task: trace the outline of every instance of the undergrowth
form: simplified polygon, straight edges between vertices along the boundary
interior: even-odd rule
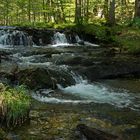
[[[30,96],[28,95],[28,91],[26,90],[24,86],[20,86],[13,88],[4,86],[1,82],[0,85],[0,108],[1,110],[0,115],[2,119],[3,117],[3,120],[5,124],[3,125],[8,126],[9,126],[12,121],[12,123],[14,126],[16,122],[17,124],[18,119],[21,118],[19,119],[26,117],[27,117],[28,111],[30,107]]]

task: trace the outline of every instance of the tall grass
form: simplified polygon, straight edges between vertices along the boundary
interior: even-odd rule
[[[30,96],[28,95],[28,91],[26,90],[24,86],[20,86],[15,88],[7,87],[3,86],[3,88],[0,88],[0,112],[1,124],[3,124],[9,127],[11,125],[15,125],[23,123],[25,119],[26,120],[28,118],[30,105]]]

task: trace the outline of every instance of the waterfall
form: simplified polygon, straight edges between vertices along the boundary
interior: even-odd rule
[[[81,40],[79,36],[77,34],[75,37],[77,43],[81,44],[82,45],[89,46],[98,47],[99,45],[91,43],[90,42]]]
[[[78,45],[93,46],[93,47],[97,46],[95,47],[99,46],[99,45],[91,43],[87,41],[85,41],[81,39],[80,38],[76,33],[73,37],[73,39],[76,41],[73,41],[77,44],[72,44],[73,40],[72,41],[72,37],[73,36],[69,35],[69,39],[67,39],[65,34],[64,33],[56,32],[54,35],[52,41],[53,39],[52,43],[54,47],[61,46],[67,46]]]
[[[117,91],[113,89],[107,87],[101,84],[97,83],[89,83],[87,79],[85,79],[80,75],[71,70],[71,68],[66,65],[60,65],[62,66],[57,66],[58,71],[60,70],[67,73],[69,75],[71,75],[75,82],[75,84],[65,87],[62,86],[61,83],[59,83],[57,84],[58,88],[61,92],[54,94],[50,93],[49,96],[42,97],[42,96],[37,94],[33,94],[33,97],[38,100],[43,102],[56,103],[75,103],[73,104],[82,103],[93,103],[108,104],[119,107],[121,108],[126,107],[133,109],[135,109],[135,103],[134,105],[135,99],[135,97],[130,94],[126,91]],[[48,89],[45,90],[48,91]]]
[[[83,78],[83,77],[77,74],[72,71],[70,71],[70,73],[74,79],[76,83],[77,84],[66,87],[62,87],[61,85],[57,85],[59,86],[57,87],[65,93],[63,94],[75,96],[80,98],[83,104],[83,101],[85,101],[85,103],[92,103],[90,102],[99,103],[105,103],[113,105],[121,108],[126,107],[131,107],[134,109],[132,105],[135,99],[136,98],[131,96],[126,92],[128,91],[115,91],[112,89],[106,87],[101,84],[97,83],[89,83],[88,80],[84,79]]]
[[[75,39],[77,43],[82,41],[78,35],[75,35]]]
[[[33,44],[32,37],[30,36],[28,36],[28,34],[22,31],[14,30],[0,30],[0,44],[2,45],[15,46],[19,45],[26,46],[32,46]]]
[[[53,37],[53,46],[63,46],[64,44],[64,46],[69,44],[67,39],[64,33],[56,32]]]

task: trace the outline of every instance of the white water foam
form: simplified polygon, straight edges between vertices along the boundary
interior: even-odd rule
[[[84,45],[86,46],[99,47],[99,45],[98,44],[94,44],[87,41],[84,41]]]
[[[25,32],[16,30],[10,30],[4,31],[6,30],[0,30],[0,44],[5,45],[16,46],[14,45],[19,46],[21,45],[26,46],[30,45],[32,46],[33,44],[32,37],[27,35]]]
[[[46,55],[44,54],[42,55],[38,55],[26,56],[21,56],[20,59],[21,60],[24,62],[28,62],[32,61],[41,57],[44,57]]]
[[[33,98],[41,102],[50,103],[59,104],[57,103],[61,104],[65,104],[64,103],[68,104],[72,103],[70,104],[77,104],[81,103],[85,104],[93,102],[90,100],[78,100],[64,99],[60,99],[53,97],[44,97],[40,95],[38,95],[35,93],[33,93],[32,96]]]
[[[67,39],[64,33],[56,32],[53,37],[53,42],[51,43],[53,43],[52,47],[61,47],[72,46],[72,44],[69,44]]]
[[[76,44],[69,43],[64,33],[56,32],[53,37],[53,39],[52,43],[53,43],[52,47],[60,47],[73,46],[73,45],[80,46],[78,45],[82,46],[80,45],[81,43],[79,42],[83,42],[83,46],[89,46],[98,47],[99,45],[91,43],[90,42],[81,40],[79,36],[77,35],[75,35]]]
[[[90,102],[97,103],[105,103],[113,105],[119,107],[128,107],[132,109],[138,108],[140,107],[140,103],[136,102],[135,101],[136,97],[133,95],[124,90],[122,91],[115,91],[110,88],[108,88],[98,83],[90,83],[86,80],[83,79],[82,76],[79,75],[70,70],[68,66],[66,65],[62,65],[57,68],[60,69],[64,71],[66,71],[72,76],[76,83],[77,84],[69,86],[65,87],[62,87],[58,82],[58,88],[62,91],[64,95],[70,98],[66,99],[60,99],[53,97],[43,97],[36,95],[33,97],[40,101],[52,103],[92,103]],[[71,100],[70,96],[75,97],[77,97],[73,100]]]
[[[38,63],[34,63],[30,62],[33,58],[34,60],[34,56],[31,56],[27,57],[20,57],[22,61],[21,65],[23,66],[24,64],[30,66],[39,66],[39,67],[43,66],[47,67],[46,66],[53,69],[57,69],[59,71],[66,72],[72,76],[76,83],[77,84],[69,86],[65,87],[62,87],[60,84],[62,83],[58,83],[58,88],[69,98],[65,99],[59,99],[56,97],[51,96],[47,97],[42,97],[41,95],[37,94],[33,94],[33,97],[38,100],[42,102],[55,103],[75,103],[73,104],[80,103],[92,103],[90,102],[97,103],[105,103],[113,105],[119,107],[131,107],[132,109],[135,108],[139,108],[140,104],[134,102],[135,98],[134,96],[125,91],[120,91],[122,92],[117,91],[117,92],[98,83],[90,83],[86,80],[83,79],[82,76],[81,76],[70,70],[68,66],[66,65],[57,66],[52,63],[53,62]],[[70,96],[71,94],[73,97],[77,97],[75,99],[71,99]],[[35,55],[35,57],[39,57],[44,55]]]
[[[127,107],[133,109],[131,110],[135,110],[138,109],[139,111],[140,104],[135,103],[135,97],[125,91],[120,92],[116,92],[100,84],[90,84],[85,80],[83,80],[83,81],[76,84],[71,86],[65,87],[65,88],[60,85],[58,85],[58,87],[66,96],[70,97],[70,95],[74,96],[77,98],[75,99],[70,99],[72,98],[66,99],[59,99],[55,97],[43,97],[40,95],[38,95],[34,94],[33,97],[39,101],[43,102],[52,103],[71,103],[75,104],[82,103],[99,103],[104,104],[102,103],[108,104],[122,108]],[[78,100],[76,99],[79,98]]]
[[[52,62],[36,63],[28,62],[24,63],[26,62],[23,62],[19,63],[20,68],[25,68],[34,66],[32,67],[42,67],[43,68],[48,67],[53,64],[52,63]]]
[[[0,49],[9,49],[7,50],[11,49],[9,50],[14,49],[9,45],[4,45],[0,44]]]
[[[58,32],[54,34],[54,42],[55,40],[54,44],[64,43],[68,43],[67,39],[65,35],[65,34]]]
[[[60,43],[51,45],[53,47],[64,47],[73,46],[73,44],[65,43]]]
[[[84,45],[87,46],[99,47],[99,45],[98,44],[94,44],[87,41],[83,41]],[[76,35],[75,38],[77,43],[82,42],[82,41],[78,35]]]
[[[117,92],[110,90],[106,87],[102,85],[94,84],[90,84],[85,81],[82,81],[84,82],[75,85],[69,86],[65,88],[63,88],[63,87],[59,85],[59,89],[60,89],[66,94],[72,94],[79,97],[84,100],[89,100],[96,103],[106,103],[117,106],[118,107],[127,107],[132,105],[130,104],[133,104],[134,97],[130,96],[128,93],[124,92]]]

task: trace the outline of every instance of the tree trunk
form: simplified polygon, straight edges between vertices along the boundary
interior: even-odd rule
[[[45,24],[46,22],[46,4],[45,0],[43,0],[42,6],[43,8],[43,16],[44,18],[43,17]]]
[[[108,9],[109,11],[109,0],[104,0],[104,7],[103,11],[104,15],[106,21],[108,21],[109,15],[108,11],[109,13]]]
[[[88,24],[89,18],[89,0],[87,0],[86,3],[86,21]]]
[[[8,25],[9,13],[9,7],[8,0],[6,0],[6,19],[5,24]]]
[[[140,0],[135,0],[135,18],[140,18]]]
[[[110,0],[109,14],[109,19],[108,23],[112,26],[113,25],[115,25],[115,0]]]
[[[31,11],[30,13],[31,7],[31,0],[28,0],[28,21],[31,22]]]
[[[75,0],[75,23],[80,24],[81,24],[81,0]]]
[[[60,0],[60,6],[62,13],[62,18],[63,22],[66,22],[64,9],[63,2],[64,1]]]

